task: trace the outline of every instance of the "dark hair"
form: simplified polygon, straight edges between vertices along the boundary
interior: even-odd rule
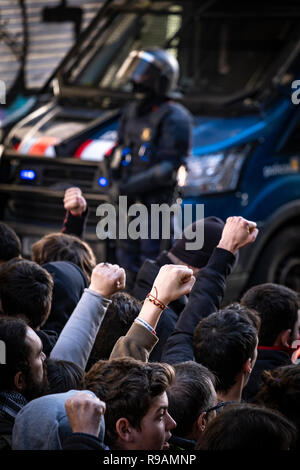
[[[241,300],[241,304],[248,308],[255,309],[259,314],[261,321],[261,325],[259,333],[259,344],[266,346],[273,346],[278,334],[284,330],[293,329],[298,317],[298,311],[299,305],[297,293],[285,286],[271,283],[265,283],[251,288],[244,294]]]
[[[47,373],[49,386],[48,394],[63,393],[72,390],[80,389],[82,381],[84,374],[84,370],[78,365],[74,363],[69,361],[46,358]]]
[[[115,426],[117,421],[122,417],[126,417],[134,428],[140,429],[141,420],[147,413],[154,398],[166,391],[172,383],[175,373],[171,365],[159,363],[146,363],[127,357],[119,359],[114,359],[107,361],[98,361],[85,376],[83,382],[83,388],[92,391],[102,400],[106,403],[105,423],[106,431],[106,443],[110,446],[115,443],[117,436]]]
[[[272,410],[248,404],[240,404],[236,405],[229,405],[215,418],[209,422],[204,432],[197,443],[195,449],[198,450],[238,450],[249,449],[249,451],[259,451],[266,452],[272,450],[287,450],[295,445],[297,436],[297,430],[293,424],[280,414]]]
[[[14,230],[6,224],[0,221],[0,261],[7,261],[13,258],[21,256],[21,243],[19,238],[16,234]]]
[[[87,365],[87,370],[96,362],[101,359],[109,359],[112,350],[117,340],[122,336],[126,335],[135,318],[137,317],[142,307],[142,303],[127,293],[123,292],[119,292],[111,295],[111,304],[108,306],[107,311],[99,330]]]
[[[10,391],[15,388],[14,381],[15,375],[20,371],[27,375],[30,369],[29,358],[31,351],[26,341],[27,329],[27,325],[23,320],[10,317],[0,317],[0,341],[2,341],[4,345],[5,355],[5,364],[0,364],[0,391]]]
[[[88,244],[76,236],[62,233],[51,233],[46,235],[32,245],[32,260],[41,265],[48,262],[59,261],[68,261],[72,262],[81,268],[88,280],[90,280],[92,271],[96,264],[96,259],[92,249]]]
[[[264,371],[261,376],[262,384],[254,401],[257,403],[279,411],[294,423],[300,431],[300,365],[289,365],[270,370]]]
[[[177,424],[176,428],[171,433],[184,438],[192,431],[193,425],[202,412],[214,405],[214,401],[215,397],[212,393],[212,388],[215,384],[215,377],[206,367],[193,361],[188,361],[173,365],[175,372],[175,379],[173,383],[168,389],[169,409],[170,414]]]
[[[237,304],[232,304],[221,310],[208,316],[200,321],[194,331],[194,350],[195,360],[210,369],[216,376],[218,380],[216,386],[216,390],[226,392],[235,384],[237,375],[241,372],[243,364],[247,361],[248,358],[253,358],[256,347],[257,337],[257,330],[253,322],[253,319],[249,317],[249,310]]]
[[[8,316],[23,317],[33,329],[42,326],[46,320],[49,314],[52,300],[53,280],[50,274],[38,264],[28,260],[18,259],[19,260],[9,262],[0,267],[0,295],[3,313]]]

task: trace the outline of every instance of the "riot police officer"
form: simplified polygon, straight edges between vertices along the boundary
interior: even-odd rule
[[[192,118],[190,113],[180,104],[171,100],[175,95],[179,73],[179,66],[177,60],[167,51],[153,48],[148,50],[132,51],[117,74],[121,84],[127,86],[131,83],[133,93],[136,99],[127,106],[122,114],[118,131],[118,141],[110,161],[112,177],[115,182],[113,192],[118,188],[119,195],[126,195],[128,199],[128,206],[133,203],[140,202],[148,207],[150,215],[151,204],[172,203],[177,178],[177,170],[184,162],[191,148]],[[146,258],[154,259],[160,251],[160,240],[150,239],[119,240],[116,252],[117,262],[126,269],[136,273]]]

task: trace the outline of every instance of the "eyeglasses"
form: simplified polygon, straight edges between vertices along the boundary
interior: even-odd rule
[[[216,405],[207,409],[207,410],[202,411],[208,413],[209,413],[209,412],[220,409],[220,408],[224,407],[229,404],[238,403],[234,401],[228,401],[222,402],[222,401],[220,402]]]

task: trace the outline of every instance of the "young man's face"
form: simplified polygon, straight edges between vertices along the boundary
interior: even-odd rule
[[[167,442],[171,436],[170,430],[176,426],[175,422],[168,413],[168,398],[166,392],[154,398],[151,406],[146,414],[141,421],[140,430],[134,429],[135,445],[135,450],[162,450],[166,449],[170,446]]]

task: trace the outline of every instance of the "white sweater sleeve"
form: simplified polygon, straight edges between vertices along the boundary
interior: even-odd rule
[[[90,289],[84,289],[84,292],[68,321],[65,325],[50,355],[51,359],[67,360],[77,364],[85,370],[86,365],[96,337],[108,307],[111,301],[98,294]]]

